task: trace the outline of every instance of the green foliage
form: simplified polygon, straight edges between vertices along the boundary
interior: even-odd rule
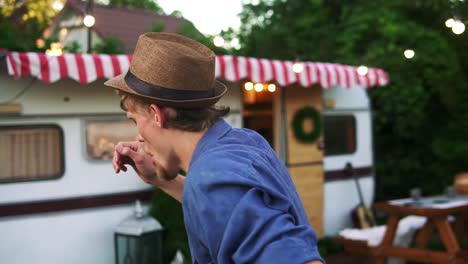
[[[36,46],[36,39],[41,38],[41,29],[37,20],[31,20],[26,23],[16,23],[10,20],[0,21],[0,48],[5,48],[12,51],[37,51],[38,49]]]
[[[149,30],[147,31],[154,32],[163,32],[165,28],[165,23],[162,21],[154,21],[151,26]]]
[[[205,45],[216,52],[217,53],[222,50],[218,49],[220,48],[215,47],[213,43],[212,38],[208,37],[206,37],[201,33],[198,30],[193,24],[193,23],[187,20],[184,20],[182,24],[179,27],[176,33],[193,39]]]
[[[318,241],[318,249],[322,257],[326,257],[326,256],[338,253],[343,251],[344,249],[342,245],[334,241],[332,237],[324,237]]]
[[[155,189],[150,209],[150,215],[156,218],[160,222],[164,229],[163,244],[163,262],[169,264],[178,250],[180,250],[184,256],[184,264],[191,264],[191,257],[183,217],[182,207],[180,203],[159,189]]]
[[[64,52],[69,53],[82,53],[83,51],[81,45],[76,41],[72,41],[68,43],[63,47]]]
[[[292,121],[291,126],[293,130],[295,138],[300,142],[307,143],[312,143],[316,141],[320,137],[322,130],[322,124],[321,115],[319,111],[312,107],[307,106],[298,110],[294,113]],[[313,129],[310,131],[306,131],[304,128],[304,123],[307,119],[311,120],[313,124]]]
[[[123,45],[121,41],[118,38],[110,36],[109,36],[102,38],[101,42],[97,43],[93,46],[93,52],[95,52],[101,54],[123,54],[124,52]]]
[[[18,22],[22,23],[34,20],[38,23],[41,28],[43,28],[48,25],[48,22],[56,15],[57,11],[51,8],[53,3],[56,0],[37,0],[33,1],[15,0],[2,0],[3,4],[0,8],[0,22],[4,18],[18,21]]]
[[[373,108],[374,150],[377,181],[376,200],[406,197],[410,189],[417,186],[423,189],[424,194],[434,194],[443,192],[445,186],[452,184],[455,172],[467,170],[468,132],[468,90],[467,84],[468,68],[468,52],[465,47],[468,40],[468,34],[455,35],[443,25],[454,4],[441,0],[431,1],[379,0],[375,1],[355,0],[344,1],[334,0],[301,0],[295,1],[265,0],[256,5],[246,4],[240,16],[242,24],[238,34],[243,48],[236,53],[240,55],[279,59],[335,62],[356,65],[362,64],[384,68],[389,74],[391,83],[385,87],[370,89],[369,94]],[[468,18],[468,3],[457,2],[456,7],[463,18]],[[407,47],[415,50],[416,56],[410,60],[403,58],[403,52]]]
[[[14,51],[38,51],[36,44],[36,40],[41,37],[42,32],[48,24],[50,20],[57,12],[51,8],[52,4],[52,0],[24,1],[5,0],[5,5],[0,8],[0,48],[5,48]]]
[[[16,50],[17,48],[16,37],[17,39],[17,33],[14,28],[15,28],[14,24],[9,22],[4,22],[0,23],[0,48],[5,48],[9,50]]]

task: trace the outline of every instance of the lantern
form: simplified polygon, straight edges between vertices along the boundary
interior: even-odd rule
[[[141,264],[145,263],[158,264],[162,264],[162,233],[163,229],[159,222],[153,218],[144,214],[140,202],[136,200],[135,213],[123,220],[117,227],[114,236],[115,250],[116,264]]]

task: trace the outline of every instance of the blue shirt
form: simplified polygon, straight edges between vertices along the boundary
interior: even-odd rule
[[[231,128],[223,119],[208,130],[198,144],[194,152],[185,181],[182,202],[185,224],[188,236],[193,262],[202,264],[209,263],[240,263],[297,264],[317,259],[323,261],[318,252],[316,235],[310,225],[304,209],[288,171],[264,138],[252,130]]]

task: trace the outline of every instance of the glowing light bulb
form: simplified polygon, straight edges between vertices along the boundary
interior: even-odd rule
[[[244,85],[245,90],[250,91],[254,88],[254,84],[251,82],[246,82]]]
[[[414,57],[415,55],[415,54],[414,50],[410,49],[406,49],[404,52],[404,56],[408,59],[410,59]]]
[[[214,36],[213,42],[216,47],[220,47],[224,46],[225,42],[224,38],[221,36],[216,36],[215,38]]]
[[[255,84],[254,88],[256,92],[260,92],[263,91],[264,88],[263,85],[264,84],[258,83],[256,84]]]
[[[450,18],[445,21],[445,26],[448,28],[454,27],[453,26],[455,22],[456,21],[452,18]]]
[[[358,67],[357,70],[358,74],[362,76],[366,75],[368,72],[368,67],[367,67],[363,65],[362,65]]]
[[[59,10],[63,9],[64,5],[61,1],[57,0],[52,4],[52,8],[56,11],[61,11]]]
[[[299,62],[295,62],[292,67],[293,71],[296,73],[301,73],[304,69],[304,68],[303,64]]]
[[[267,88],[269,92],[275,92],[276,90],[276,85],[274,84],[268,84]]]
[[[45,47],[45,41],[43,39],[39,38],[36,40],[36,46],[37,48],[41,48]]]
[[[453,33],[458,35],[463,33],[465,31],[465,27],[464,23],[458,20],[456,21],[455,21],[452,27],[452,29]]]
[[[83,22],[86,27],[92,27],[95,23],[95,18],[91,15],[88,14],[84,17]]]

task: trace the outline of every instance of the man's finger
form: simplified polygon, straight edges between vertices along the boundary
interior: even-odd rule
[[[137,151],[139,146],[139,142],[135,141],[121,141],[123,142],[119,142],[116,147],[119,146],[131,148],[132,150]]]
[[[126,156],[130,158],[131,160],[135,160],[137,153],[133,148],[121,145],[117,145],[115,148],[115,152],[116,151],[122,156]],[[123,158],[121,157],[118,159],[120,160]]]
[[[118,168],[117,162],[118,156],[119,154],[114,150],[112,162],[113,167],[115,172],[117,172],[117,168]]]

